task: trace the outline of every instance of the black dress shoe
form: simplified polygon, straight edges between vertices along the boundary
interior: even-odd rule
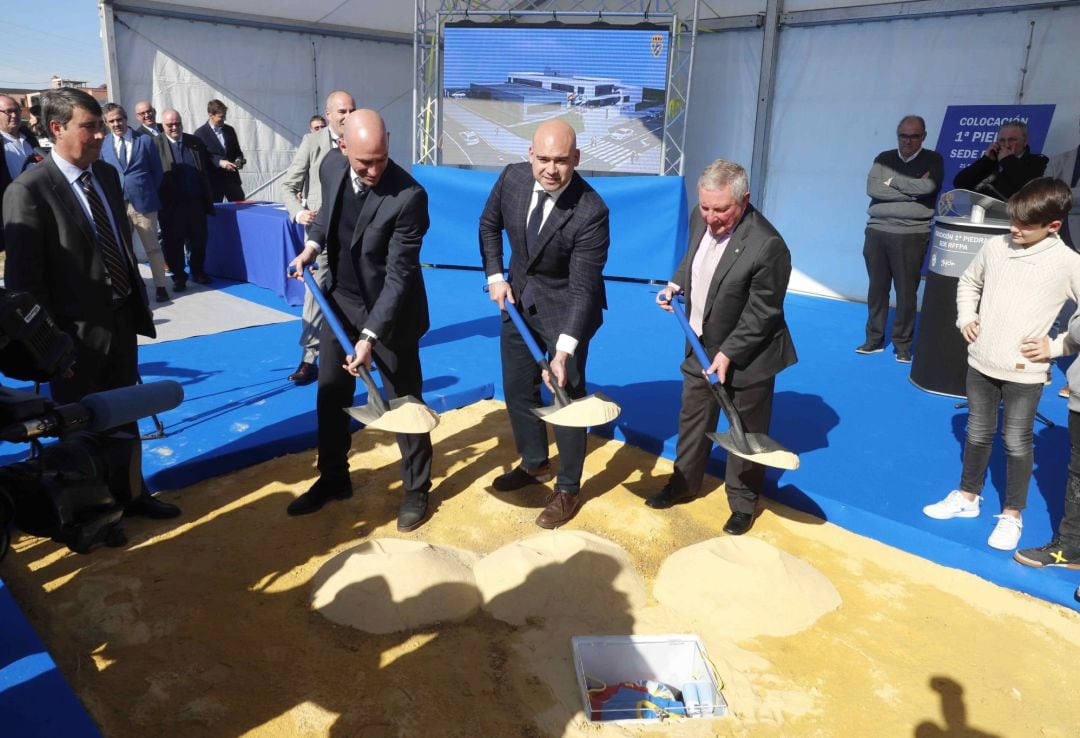
[[[731,535],[742,535],[748,532],[752,528],[754,517],[752,514],[740,512],[733,512],[723,527],[723,531]]]
[[[645,504],[650,507],[656,509],[667,509],[675,505],[688,502],[696,498],[696,494],[688,492],[677,494],[672,486],[668,484],[658,493],[646,499]]]
[[[156,301],[160,303],[169,301],[169,295],[167,289],[164,287],[156,287]]]
[[[398,511],[397,524],[398,531],[409,532],[419,527],[424,520],[426,515],[429,495],[425,492],[406,492]]]
[[[295,372],[289,375],[287,379],[299,385],[305,385],[315,381],[318,377],[318,372],[317,368],[313,363],[307,362],[301,362]]]
[[[127,504],[124,512],[125,516],[141,516],[153,519],[166,519],[178,517],[181,513],[180,507],[159,500],[145,490]]]
[[[202,272],[194,273],[192,277],[193,281],[201,285],[208,285],[212,283],[212,279],[206,274]]]
[[[180,279],[174,279],[173,287],[173,291],[176,293],[184,292],[187,287],[187,278],[182,278]]]
[[[298,516],[318,512],[330,499],[341,500],[351,498],[353,494],[351,483],[347,478],[344,482],[329,483],[320,477],[309,490],[289,504],[287,508],[288,516]]]
[[[552,479],[553,475],[549,463],[533,471],[527,471],[520,465],[510,472],[500,475],[493,480],[492,487],[497,491],[505,492],[517,490],[531,484],[544,484]]]

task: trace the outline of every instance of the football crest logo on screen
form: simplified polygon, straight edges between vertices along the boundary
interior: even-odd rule
[[[664,38],[662,34],[652,34],[650,41],[650,48],[651,52],[654,57],[659,57],[663,50],[664,42]]]

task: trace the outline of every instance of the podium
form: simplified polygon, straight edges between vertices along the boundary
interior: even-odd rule
[[[957,326],[956,292],[958,280],[987,240],[1009,231],[1009,219],[1004,202],[981,194],[964,190],[954,190],[941,195],[931,237],[930,258],[909,381],[923,391],[955,397],[966,397],[967,344]]]

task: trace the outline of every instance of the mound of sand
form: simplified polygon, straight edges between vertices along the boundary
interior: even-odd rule
[[[534,536],[505,545],[480,560],[474,568],[476,584],[483,598],[483,608],[496,618],[513,625],[521,625],[531,618],[567,618],[599,626],[618,621],[647,601],[647,588],[635,569],[627,552],[609,541],[584,531],[560,531]]]
[[[653,594],[662,604],[701,624],[719,626],[727,636],[735,640],[760,636],[784,636],[797,633],[809,627],[823,615],[838,608],[841,603],[840,595],[830,581],[811,565],[757,538],[726,536],[712,539],[678,550],[664,561],[655,581]]]
[[[370,633],[389,633],[422,628],[438,623],[464,620],[477,611],[481,601],[472,572],[477,556],[465,550],[402,539],[373,539],[342,552],[329,559],[313,576],[312,607],[330,620]]]

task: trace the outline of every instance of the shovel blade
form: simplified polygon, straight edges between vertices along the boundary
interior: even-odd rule
[[[756,463],[777,468],[791,470],[798,469],[800,464],[799,456],[786,448],[765,434],[757,433],[751,433],[745,434],[747,442],[745,446],[737,444],[730,433],[714,433],[707,434],[710,439],[730,453]]]
[[[532,409],[533,413],[549,424],[566,427],[583,427],[598,426],[616,419],[621,412],[621,408],[606,396],[598,392],[570,402],[569,404],[561,407],[555,405]]]
[[[393,399],[389,404],[389,409],[382,413],[371,404],[343,409],[346,413],[369,428],[395,433],[420,434],[431,432],[439,424],[439,416],[433,411],[417,399],[411,396]]]

